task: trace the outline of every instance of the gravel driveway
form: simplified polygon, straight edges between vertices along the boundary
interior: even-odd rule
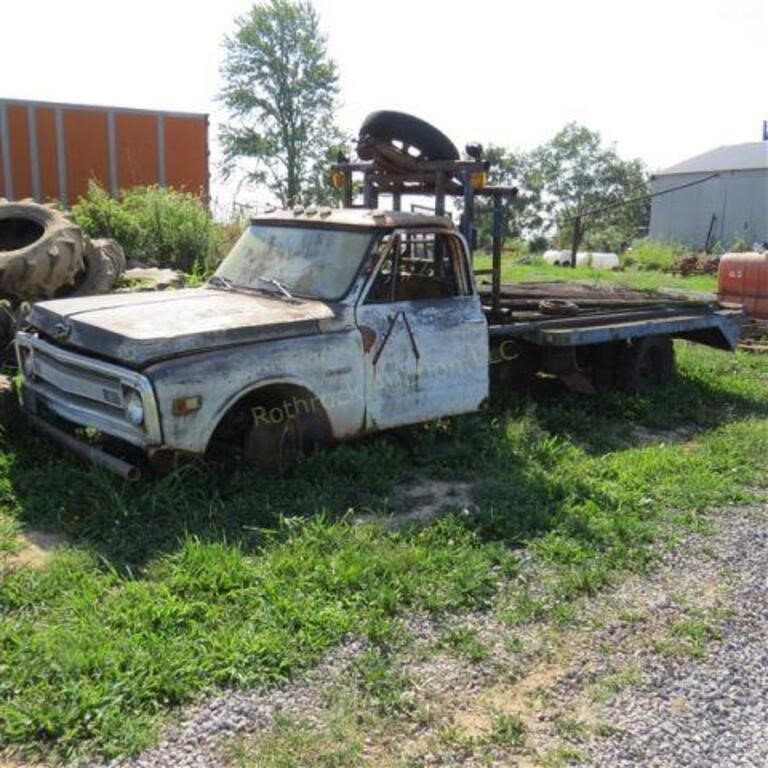
[[[640,657],[643,682],[619,692],[604,709],[603,715],[617,730],[616,735],[591,743],[584,764],[598,766],[699,766],[707,768],[714,766],[768,766],[768,515],[764,507],[729,511],[717,517],[718,533],[674,552],[667,567],[681,574],[687,583],[707,584],[719,581],[723,616],[717,628],[718,637],[707,644],[705,658],[694,658],[652,653]]]
[[[376,725],[361,735],[362,748],[349,765],[402,766],[641,766],[768,766],[768,504],[710,513],[711,531],[684,535],[649,576],[637,577],[578,606],[578,625],[561,630],[545,625],[513,630],[490,614],[473,614],[451,619],[449,628],[461,627],[489,652],[471,657],[445,649],[446,625],[425,617],[409,617],[402,627],[409,639],[398,659],[399,670],[408,676],[419,716],[381,716],[387,726]],[[223,756],[231,743],[258,743],[262,734],[272,731],[276,716],[300,718],[302,722],[321,725],[331,689],[353,697],[347,673],[366,646],[354,640],[330,654],[325,662],[305,677],[277,690],[230,693],[205,701],[167,731],[162,743],[136,758],[114,761],[111,768],[210,768],[229,764]],[[494,741],[493,723],[501,712],[519,717],[526,733],[521,743]],[[241,760],[238,764],[257,766],[259,759]]]

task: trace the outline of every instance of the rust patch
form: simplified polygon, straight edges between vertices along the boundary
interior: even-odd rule
[[[376,341],[377,335],[375,331],[370,327],[361,325],[359,328],[362,337],[363,349],[366,354],[372,349]]]

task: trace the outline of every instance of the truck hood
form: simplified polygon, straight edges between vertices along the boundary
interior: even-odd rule
[[[293,301],[261,294],[238,293],[207,288],[198,288],[156,293],[128,293],[44,301],[33,306],[27,319],[30,324],[62,345],[95,353],[132,367],[142,367],[157,360],[223,346],[318,333],[322,322],[341,317],[342,306],[319,301],[299,300]]]

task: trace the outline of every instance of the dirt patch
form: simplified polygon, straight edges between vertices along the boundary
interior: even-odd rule
[[[31,529],[25,529],[19,536],[19,549],[9,555],[5,564],[14,568],[20,567],[41,568],[47,564],[55,549],[66,545],[67,541],[61,534]],[[0,768],[5,768],[1,762]]]
[[[404,513],[398,517],[403,520],[427,521],[435,517],[442,509],[449,508],[467,510],[472,507],[471,488],[470,483],[427,480],[402,489],[401,496]]]
[[[634,442],[641,445],[654,444],[683,444],[692,443],[695,433],[693,429],[685,427],[674,429],[652,429],[641,426],[635,426],[631,432],[631,437]]]
[[[468,483],[431,480],[424,480],[400,488],[396,491],[397,505],[400,511],[386,517],[379,515],[361,515],[355,519],[360,523],[375,523],[397,527],[413,523],[426,523],[445,510],[458,510],[466,513],[473,505],[471,491],[472,486]]]

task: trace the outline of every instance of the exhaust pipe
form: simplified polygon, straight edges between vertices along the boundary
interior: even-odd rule
[[[43,433],[84,459],[109,470],[127,481],[134,482],[140,480],[141,472],[139,468],[96,447],[85,443],[73,437],[62,430],[55,427],[37,416],[27,413],[30,424],[37,430]]]

